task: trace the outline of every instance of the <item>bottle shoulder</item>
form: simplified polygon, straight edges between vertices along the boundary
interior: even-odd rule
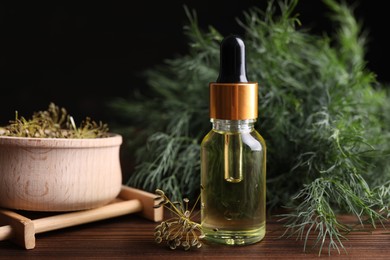
[[[202,147],[209,146],[213,146],[219,143],[222,145],[226,137],[233,139],[238,139],[244,144],[251,148],[253,150],[265,150],[266,146],[265,140],[263,138],[257,130],[253,129],[251,131],[237,132],[233,132],[219,131],[212,129],[203,139],[201,145]]]
[[[252,136],[253,136],[265,146],[266,144],[265,140],[264,139],[260,133],[255,129],[252,134]]]

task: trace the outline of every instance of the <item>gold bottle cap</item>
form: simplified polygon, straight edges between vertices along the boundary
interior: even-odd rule
[[[258,83],[249,82],[247,83],[210,83],[210,118],[214,119],[235,120],[240,120],[257,119],[258,115]]]

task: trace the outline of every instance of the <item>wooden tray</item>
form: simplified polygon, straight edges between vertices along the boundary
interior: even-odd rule
[[[0,208],[0,225],[5,225],[0,227],[0,241],[9,239],[26,249],[31,249],[35,248],[35,234],[87,223],[115,217],[133,213],[137,213],[149,220],[157,222],[163,220],[163,207],[154,209],[156,195],[137,189],[128,187],[123,185],[120,193],[116,199],[107,205],[97,208],[87,210],[62,213],[44,213],[46,216],[34,219],[28,218],[29,215],[37,215],[37,212],[18,212]]]

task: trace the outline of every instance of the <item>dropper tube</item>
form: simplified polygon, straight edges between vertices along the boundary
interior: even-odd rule
[[[256,119],[258,115],[258,84],[248,82],[246,74],[245,57],[245,46],[242,40],[235,36],[231,36],[224,39],[221,44],[220,61],[220,73],[216,83],[210,83],[210,119],[222,119],[232,121],[241,120]],[[241,135],[232,139],[230,133],[224,134],[224,177],[226,181],[233,182],[240,182],[243,177],[243,167],[242,144]]]

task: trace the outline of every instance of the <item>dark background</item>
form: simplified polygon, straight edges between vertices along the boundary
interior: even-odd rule
[[[33,1],[26,3],[15,1],[0,4],[0,51],[0,123],[3,125],[13,118],[16,109],[20,115],[30,116],[33,111],[46,109],[51,101],[65,108],[79,121],[88,115],[94,119],[108,122],[114,117],[105,104],[114,97],[131,95],[132,90],[146,88],[142,72],[162,63],[164,59],[185,53],[188,47],[182,28],[188,21],[183,8],[184,4],[197,12],[200,25],[204,30],[211,24],[224,35],[231,33],[242,33],[242,29],[237,25],[235,18],[240,18],[245,10],[252,6],[265,7],[266,1],[243,0],[233,1],[168,0],[166,1],[123,1],[63,2],[51,1],[44,4]],[[379,81],[386,83],[390,81],[387,64],[390,57],[388,34],[389,20],[385,1],[362,0],[356,4],[356,15],[363,23],[369,38],[366,59],[370,70],[377,74]],[[331,32],[332,28],[328,18],[328,10],[321,1],[309,0],[300,0],[296,10],[304,27],[311,27],[314,33]],[[347,1],[352,4],[357,1]]]

